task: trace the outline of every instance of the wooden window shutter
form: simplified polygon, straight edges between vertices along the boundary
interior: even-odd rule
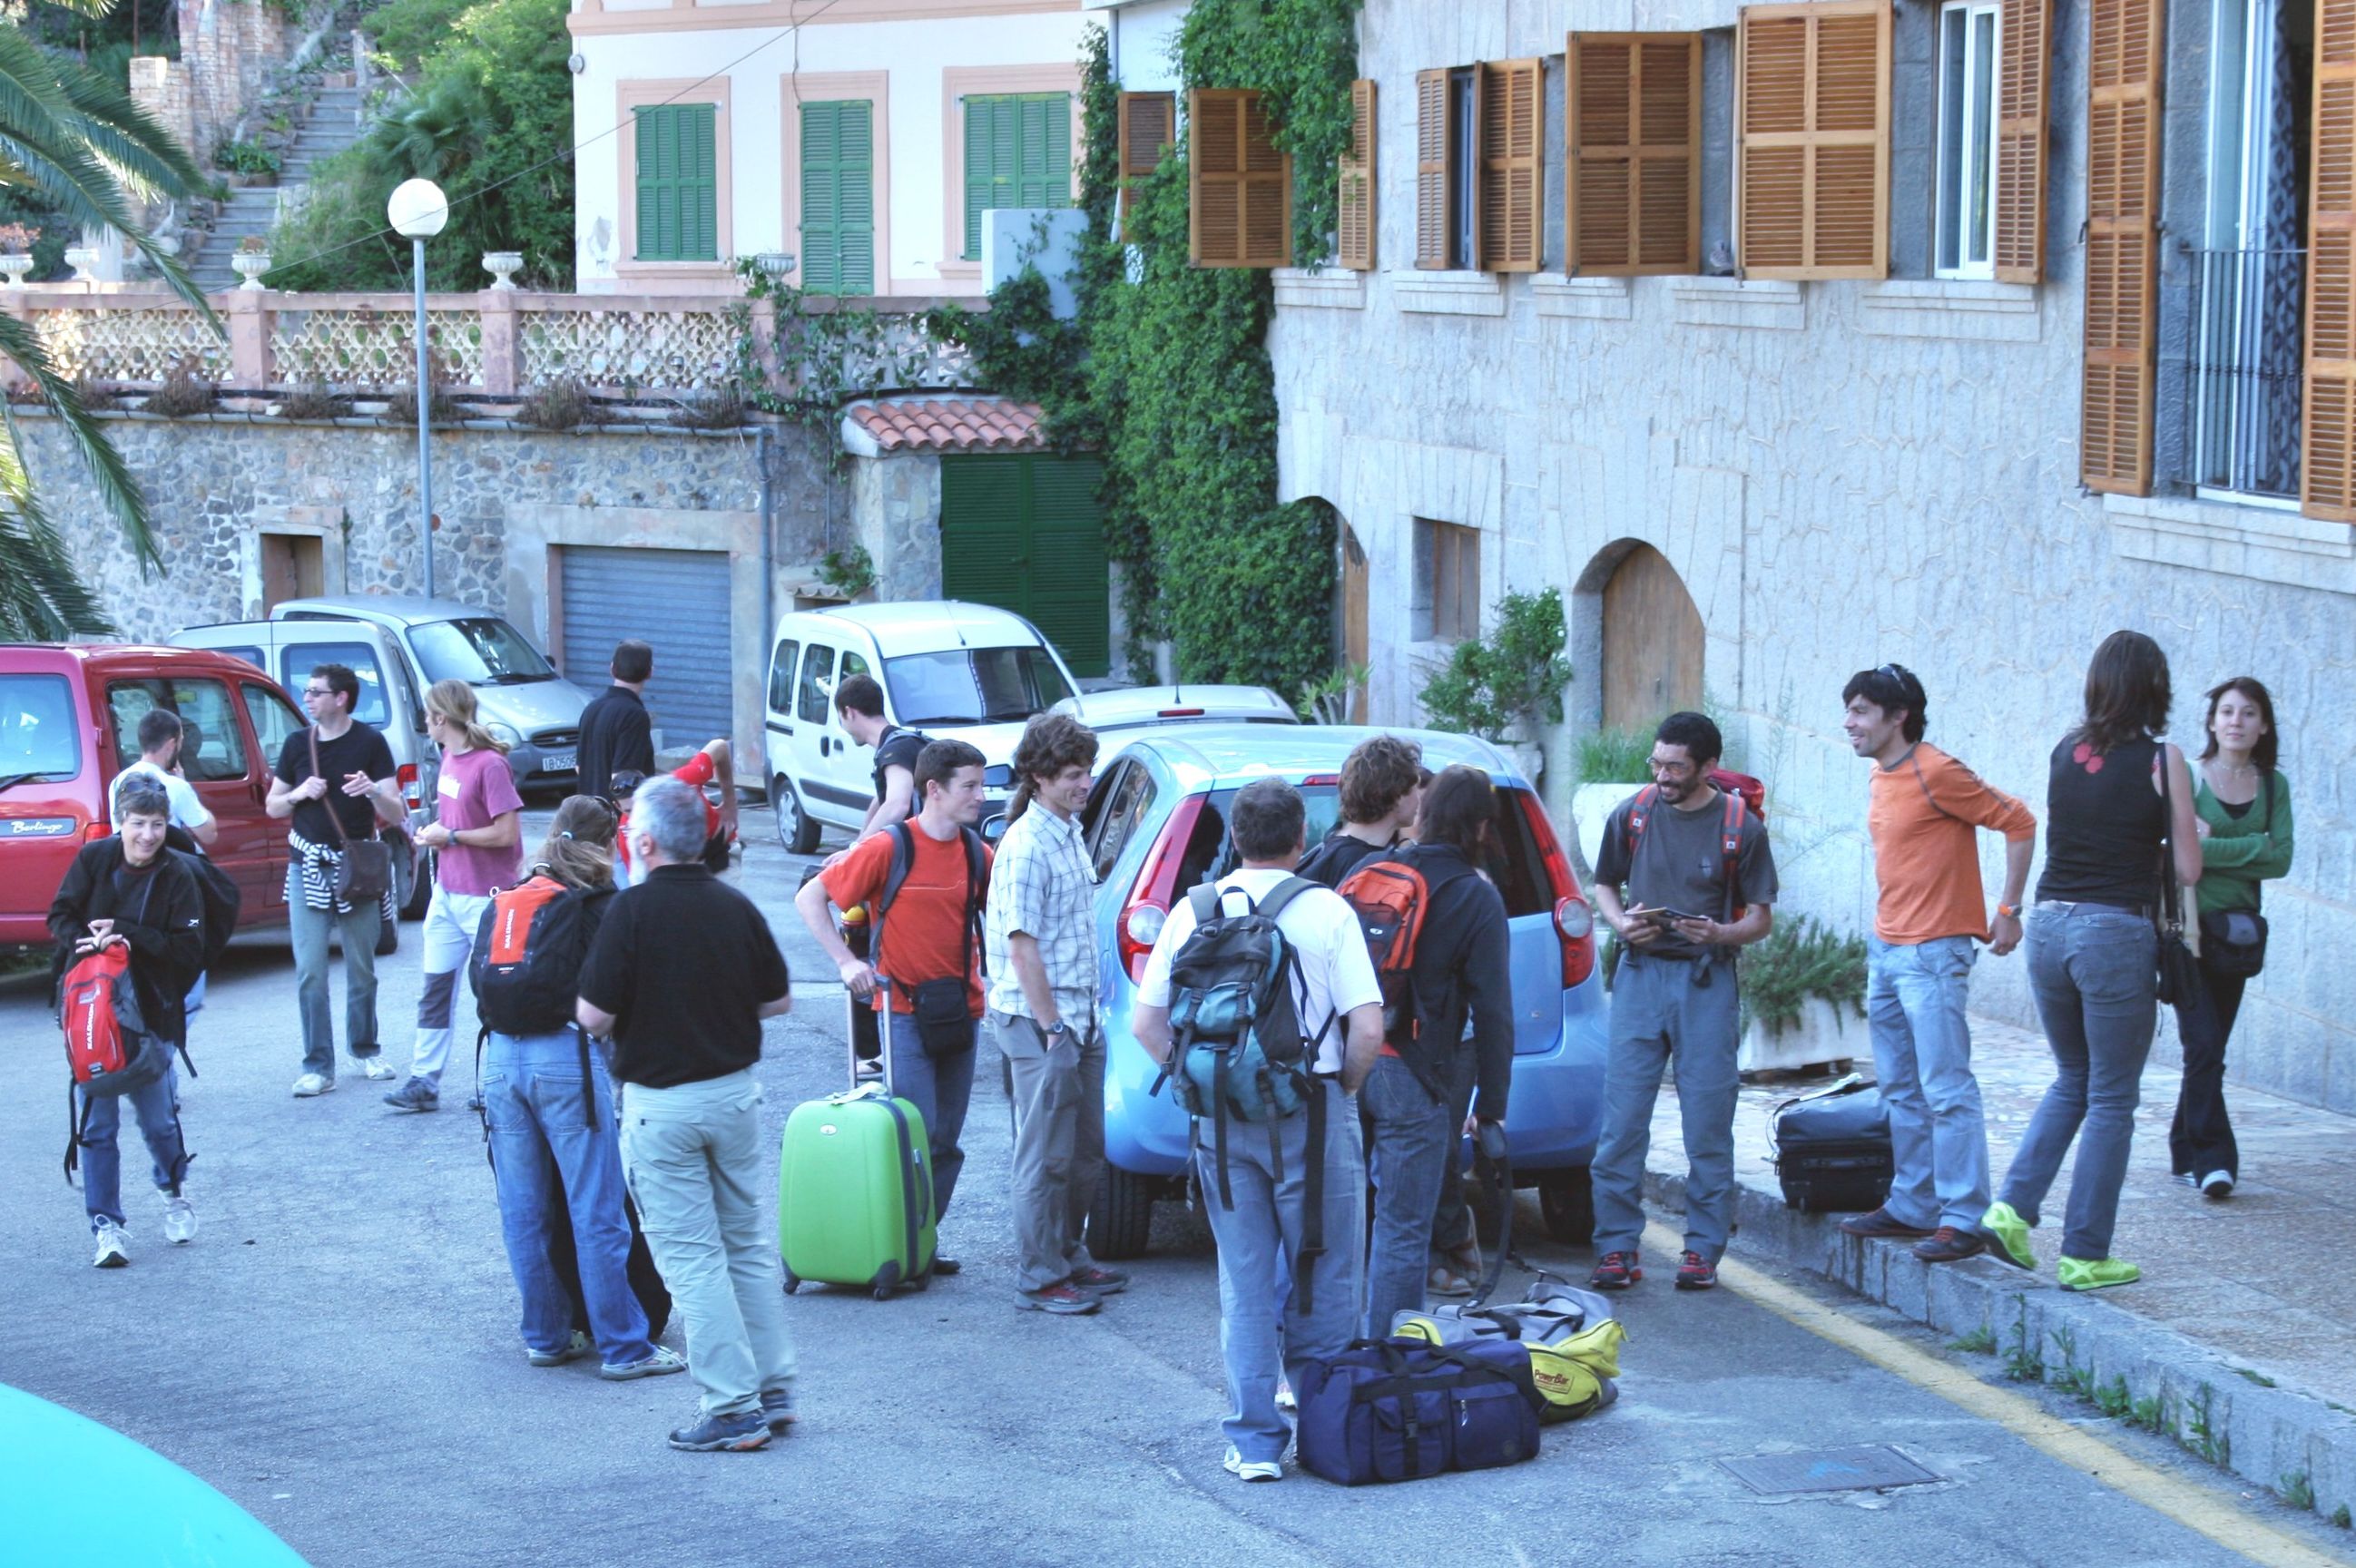
[[[1747,276],[1775,279],[1881,278],[1888,272],[1890,14],[1888,0],[1821,0],[1817,3],[1755,5],[1742,10],[1739,36],[1737,223],[1738,260]]]
[[[1443,69],[1417,72],[1417,150],[1416,266],[1422,269],[1446,269],[1450,264],[1449,235],[1451,224],[1450,193],[1452,186],[1449,116],[1449,72]]]
[[[1118,133],[1118,164],[1120,181],[1119,209],[1125,216],[1132,199],[1131,181],[1140,181],[1154,173],[1174,139],[1175,95],[1170,92],[1122,92],[1119,99]]]
[[[2319,520],[2356,523],[2356,0],[2318,0],[2315,34],[2315,96],[2311,167],[2302,463],[2302,512]]]
[[[1340,161],[1337,208],[1337,260],[1343,268],[1372,272],[1376,265],[1376,83],[1364,78],[1352,83],[1352,126],[1349,144]]]
[[[1490,272],[1536,272],[1540,264],[1543,212],[1541,112],[1543,104],[1541,61],[1531,59],[1483,63],[1480,68],[1478,229],[1478,268]]]
[[[2155,369],[2156,256],[2164,0],[2090,0],[2089,118],[2087,138],[2088,223],[2085,253],[2082,412],[2082,482],[2092,490],[2143,496],[2150,491]]]
[[[1253,91],[1197,89],[1189,91],[1190,259],[1198,266],[1261,268],[1290,264],[1292,160],[1275,147],[1262,94]]]
[[[1571,33],[1567,47],[1566,270],[1572,274],[1619,276],[1698,272],[1700,257],[1701,38],[1697,33]]]
[[[2032,283],[2041,283],[2045,208],[2044,184],[2050,68],[2051,0],[2002,0],[1995,157],[1996,219],[1994,275],[2000,282]]]

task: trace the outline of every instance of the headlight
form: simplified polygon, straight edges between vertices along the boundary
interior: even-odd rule
[[[485,727],[494,739],[511,750],[521,743],[522,737],[514,728],[504,722],[494,720],[486,722]]]

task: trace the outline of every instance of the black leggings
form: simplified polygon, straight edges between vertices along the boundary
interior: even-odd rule
[[[2200,1178],[2220,1170],[2238,1180],[2238,1153],[2224,1099],[2223,1082],[2226,1043],[2238,1014],[2246,982],[2244,976],[2219,975],[2204,959],[2199,965],[2200,984],[2194,995],[2176,1006],[2183,1052],[2183,1079],[2169,1136],[2173,1172]]]

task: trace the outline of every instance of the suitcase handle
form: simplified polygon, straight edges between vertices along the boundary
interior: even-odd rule
[[[896,1097],[891,1047],[891,1016],[889,1003],[890,981],[879,972],[876,976],[876,992],[883,1005],[878,1013],[879,1054],[886,1096]],[[846,986],[846,1048],[851,1087],[855,1093],[860,1087],[856,1045],[856,1015],[862,1000]]]

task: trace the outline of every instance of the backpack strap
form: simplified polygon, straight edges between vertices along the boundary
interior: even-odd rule
[[[1322,885],[1300,875],[1289,875],[1273,888],[1254,906],[1256,912],[1272,921],[1278,918],[1286,907],[1302,893]]]
[[[1725,919],[1730,924],[1735,917],[1741,834],[1747,814],[1746,805],[1739,791],[1724,790],[1725,806],[1721,827],[1721,867],[1724,888]]]
[[[1641,841],[1659,795],[1658,784],[1647,784],[1633,796],[1624,822],[1624,848],[1632,869],[1635,850]]]
[[[1324,1200],[1324,1150],[1327,1129],[1325,1083],[1312,1073],[1310,1077],[1307,1136],[1302,1243],[1295,1261],[1295,1298],[1304,1317],[1313,1308],[1313,1272],[1316,1261],[1326,1252],[1322,1212]]]
[[[1221,891],[1215,882],[1205,880],[1189,891],[1188,897],[1189,904],[1194,913],[1197,929],[1220,916],[1221,905]]]

